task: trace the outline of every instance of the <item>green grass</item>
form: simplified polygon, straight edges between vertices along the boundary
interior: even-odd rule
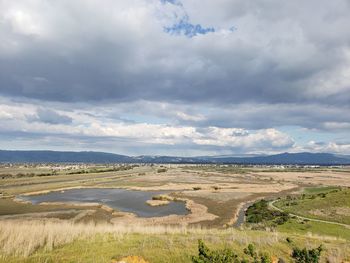
[[[310,218],[332,221],[350,225],[350,189],[346,188],[342,189],[329,187],[323,188],[315,188],[307,190],[306,195],[301,195],[297,197],[285,198],[275,203],[276,206],[282,209],[287,212]]]
[[[281,208],[285,211],[307,217],[343,223],[350,223],[350,215],[342,215],[330,214],[327,216],[316,216],[309,213],[316,209],[322,209],[326,211],[331,211],[335,208],[340,206],[343,207],[350,207],[350,189],[337,187],[315,187],[313,188],[309,188],[304,191],[308,195],[302,195],[295,197],[287,197],[275,203],[275,205]],[[309,234],[318,235],[323,235],[350,240],[350,228],[338,225],[320,222],[290,218],[288,221],[278,225],[274,223],[275,216],[267,216],[263,224],[266,227],[274,227],[279,231],[292,234],[297,233],[305,235]],[[264,217],[264,209],[258,211],[258,216]],[[249,209],[247,210],[248,216],[248,223],[249,221]],[[254,204],[260,204],[258,202]]]
[[[313,194],[326,193],[330,192],[334,190],[339,190],[342,188],[335,186],[322,186],[318,187],[309,187],[304,189],[304,193],[307,194]]]
[[[350,241],[350,229],[342,226],[312,221],[306,221],[291,219],[282,225],[278,225],[277,228],[278,231],[294,234],[296,233],[306,235],[310,233],[314,235],[320,235],[331,236],[348,240]]]

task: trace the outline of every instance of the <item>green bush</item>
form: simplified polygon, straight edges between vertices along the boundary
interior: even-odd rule
[[[294,248],[291,256],[295,261],[295,263],[318,263],[320,259],[321,253],[323,250],[322,245],[321,245],[317,248],[313,249],[309,249],[309,250],[305,248],[304,249]]]
[[[248,208],[246,212],[246,221],[249,223],[260,223],[266,221],[274,220],[275,225],[276,224],[281,225],[285,223],[289,220],[289,216],[287,213],[268,209],[268,201],[264,200],[260,200],[249,207]]]
[[[255,251],[255,248],[253,244],[249,244],[247,248],[244,249],[244,253],[254,258],[254,257],[258,256],[257,255]]]
[[[270,256],[266,254],[257,253],[255,246],[253,244],[249,244],[243,251],[249,258],[240,258],[233,250],[229,248],[218,250],[212,250],[208,248],[202,240],[198,240],[198,256],[192,256],[192,262],[195,263],[272,263]],[[295,263],[319,263],[320,257],[323,250],[322,244],[318,248],[310,249],[302,248],[304,249],[294,248],[291,257]],[[287,242],[291,243],[291,239],[289,242],[287,237]],[[285,262],[280,259],[279,262]]]
[[[244,249],[244,253],[250,257],[250,260],[245,258],[240,258],[232,249],[228,248],[220,250],[210,250],[201,239],[198,242],[198,256],[192,256],[192,263],[271,263],[271,260],[269,256],[265,254],[259,256],[255,249],[255,247],[253,244],[249,244],[248,247]]]
[[[240,263],[239,259],[238,261],[238,256],[234,253],[232,249],[214,250],[210,250],[201,239],[198,242],[198,256],[193,256],[192,258],[192,262],[195,263]]]

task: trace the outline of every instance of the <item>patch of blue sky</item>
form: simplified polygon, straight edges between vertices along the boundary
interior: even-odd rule
[[[171,4],[175,5],[182,6],[182,3],[178,0],[160,0],[162,4],[170,3]]]
[[[238,29],[234,26],[233,26],[228,29],[232,32],[233,32],[237,30]]]
[[[194,24],[190,23],[190,19],[181,1],[179,0],[161,0],[159,1],[163,4],[171,4],[175,6],[179,7],[179,9],[173,13],[174,20],[175,20],[173,25],[169,26],[164,26],[164,31],[167,33],[174,35],[184,35],[190,38],[195,36],[201,34],[203,35],[211,32],[215,32],[215,29],[212,27],[203,27],[202,25],[198,24]],[[181,15],[177,13],[180,11]]]
[[[170,34],[179,35],[183,34],[184,35],[190,38],[195,36],[199,34],[203,35],[211,32],[215,32],[215,29],[212,27],[203,27],[199,24],[194,25],[194,24],[189,23],[187,18],[185,18],[180,20],[180,21],[169,27],[164,27],[164,31]]]

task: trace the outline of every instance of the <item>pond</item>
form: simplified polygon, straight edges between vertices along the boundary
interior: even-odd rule
[[[170,193],[163,191],[141,191],[121,189],[88,188],[90,189],[73,189],[62,191],[51,192],[46,194],[26,196],[19,196],[21,199],[32,202],[32,204],[39,204],[43,202],[68,202],[91,203],[98,203],[103,204],[120,211],[133,213],[141,217],[159,217],[173,214],[180,215],[185,215],[189,213],[184,202],[171,202],[167,205],[153,207],[146,204],[146,200],[151,200],[153,196],[163,194]]]

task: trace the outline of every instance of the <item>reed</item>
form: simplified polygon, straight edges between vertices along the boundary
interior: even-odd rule
[[[75,223],[67,221],[61,221],[55,222],[51,221],[39,220],[24,221],[18,220],[5,220],[0,222],[0,249],[2,254],[20,256],[28,256],[40,248],[47,250],[52,250],[54,247],[71,242],[78,238],[86,238],[93,235],[111,233],[118,236],[135,233],[142,234],[178,234],[185,235],[190,233],[203,234],[213,230],[207,230],[199,228],[190,228],[170,226],[153,226],[131,225],[120,225],[84,223]]]
[[[56,247],[72,242],[78,239],[83,239],[98,235],[107,236],[104,234],[111,234],[115,239],[122,240],[129,234],[140,234],[146,236],[157,235],[161,235],[168,240],[170,235],[177,235],[195,242],[197,238],[205,239],[214,243],[231,242],[245,246],[250,243],[259,244],[266,247],[271,247],[277,244],[285,241],[286,236],[280,233],[274,232],[245,231],[232,228],[224,229],[207,229],[199,227],[167,226],[162,225],[154,226],[148,226],[132,224],[110,224],[76,223],[69,221],[62,221],[44,220],[4,220],[0,221],[0,255],[7,256],[14,256],[27,257],[40,249],[46,251],[50,251]],[[334,241],[333,238],[329,238],[317,236],[308,236],[309,241],[314,239],[326,241]],[[332,257],[336,257],[338,253],[335,251]]]

